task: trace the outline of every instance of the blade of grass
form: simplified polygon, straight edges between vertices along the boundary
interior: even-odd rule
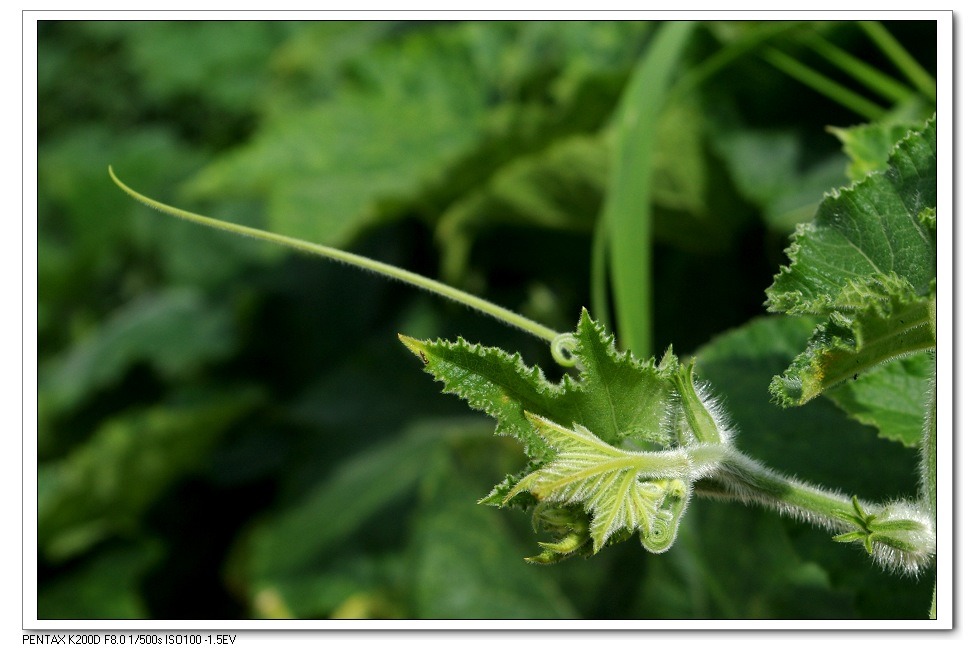
[[[764,52],[764,58],[771,64],[790,76],[836,102],[872,121],[881,119],[886,111],[880,106],[819,73],[790,56],[774,48],[770,48]]]
[[[668,88],[684,47],[695,26],[693,22],[668,22],[661,27],[628,84],[618,109],[612,134],[610,173],[606,197],[600,216],[606,225],[610,255],[610,274],[618,331],[622,345],[641,358],[649,358],[652,347],[652,216],[650,212],[652,156],[657,130],[657,118],[666,102]]]
[[[606,272],[608,267],[606,258],[607,246],[606,225],[604,220],[598,218],[594,226],[592,240],[590,278],[590,295],[594,314],[610,331],[614,331],[612,325]]]
[[[829,42],[817,34],[813,34],[809,41],[809,46],[821,56],[852,77],[856,79],[881,96],[894,102],[901,102],[909,100],[915,94],[909,87]]]
[[[676,97],[692,90],[726,67],[746,54],[750,53],[773,38],[805,26],[805,22],[772,22],[763,23],[747,32],[740,38],[725,45],[717,52],[691,69],[676,82],[673,89],[673,96]]]
[[[862,21],[858,23],[861,28],[914,85],[921,92],[932,101],[936,101],[936,82],[927,72],[903,47],[881,23],[874,21]]]

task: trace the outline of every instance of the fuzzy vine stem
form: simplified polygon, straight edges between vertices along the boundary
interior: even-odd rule
[[[937,468],[936,437],[936,376],[933,371],[930,381],[929,411],[924,430],[921,451],[921,498],[929,511],[929,515],[935,527],[937,518],[937,503],[936,482]],[[929,613],[929,619],[936,619],[937,591],[937,580],[932,590],[932,598]]]
[[[800,518],[838,527],[843,521],[836,513],[853,514],[852,498],[816,488],[795,479],[791,479],[772,471],[737,449],[727,455],[720,470],[710,478],[717,486],[701,484],[697,493],[712,496],[729,497],[745,503],[758,503],[776,508]]]
[[[846,531],[834,538],[838,541],[859,541],[881,563],[914,575],[929,562],[934,552],[934,526],[924,507],[909,503],[893,504],[886,506],[859,502],[857,498],[822,489],[779,474],[732,447],[727,451],[719,469],[695,485],[696,493],[703,496],[733,500],[748,504],[758,504],[807,522],[818,524],[834,532]],[[885,552],[875,554],[872,546],[874,539],[884,546]]]
[[[924,426],[920,453],[921,459],[921,498],[926,506],[933,525],[936,531],[937,519],[937,419],[936,415],[937,405],[937,372],[935,363],[929,381],[929,410]],[[936,293],[932,293],[930,304],[930,324],[932,334],[936,339]],[[935,580],[929,612],[929,619],[937,619],[937,580]]]
[[[114,183],[130,196],[146,206],[166,214],[219,230],[254,238],[344,263],[394,279],[435,294],[486,314],[553,344],[559,336],[558,332],[501,306],[440,282],[398,267],[338,249],[237,224],[223,221],[167,205],[143,195],[123,183],[109,166],[108,171]],[[553,346],[553,356],[560,359]]]

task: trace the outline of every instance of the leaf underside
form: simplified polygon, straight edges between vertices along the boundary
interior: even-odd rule
[[[560,503],[582,503],[593,516],[589,529],[596,553],[620,529],[640,532],[644,547],[653,552],[662,552],[668,549],[675,539],[679,521],[688,503],[690,492],[688,460],[679,452],[671,452],[665,456],[643,452],[627,452],[607,444],[582,427],[570,430],[536,416],[528,415],[539,433],[557,453],[555,460],[525,477],[512,490],[511,495],[524,490],[531,491],[540,501],[553,500]]]

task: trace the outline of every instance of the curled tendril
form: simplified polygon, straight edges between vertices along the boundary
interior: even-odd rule
[[[576,358],[573,352],[578,343],[574,333],[565,332],[557,335],[552,339],[550,347],[551,353],[555,361],[559,364],[565,367],[573,367],[576,363]]]

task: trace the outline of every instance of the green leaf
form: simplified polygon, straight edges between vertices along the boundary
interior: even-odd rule
[[[444,251],[443,272],[446,281],[456,283],[463,281],[463,274],[467,272],[469,252],[479,231],[491,227],[508,225],[580,232],[590,232],[601,201],[607,162],[605,148],[600,140],[591,136],[576,136],[562,139],[540,153],[519,157],[497,171],[487,184],[454,203],[437,224],[437,237]]]
[[[488,439],[489,431],[482,422],[470,419],[443,419],[416,420],[390,439],[375,444],[346,459],[294,503],[281,507],[251,531],[242,545],[244,552],[238,568],[238,579],[246,584],[252,608],[260,616],[316,617],[331,616],[371,602],[375,605],[383,604],[379,594],[400,586],[404,559],[396,549],[407,541],[409,531],[404,527],[415,504],[417,488],[444,447],[468,440]],[[364,555],[361,540],[370,539],[369,546],[378,546],[380,538],[389,540],[389,547],[372,548]]]
[[[652,184],[648,182],[653,165],[653,152],[656,145],[658,117],[666,103],[672,78],[680,64],[680,56],[695,27],[694,22],[664,22],[629,81],[615,117],[607,194],[600,218],[605,224],[611,254],[609,261],[617,321],[621,338],[640,358],[649,356],[653,339],[651,315],[653,307],[652,290],[652,216],[649,209]]]
[[[249,544],[251,552],[247,570],[257,590],[272,586],[282,591],[289,607],[301,609],[289,596],[287,586],[290,582],[310,577],[312,568],[335,551],[336,547],[368,519],[392,501],[408,495],[415,487],[436,448],[459,431],[457,424],[444,421],[421,421],[408,428],[402,434],[375,446],[347,460],[317,485],[298,503],[281,511],[252,534]]]
[[[874,174],[851,186],[832,193],[824,199],[811,223],[800,225],[787,252],[791,263],[782,269],[767,292],[769,311],[796,314],[828,315],[835,309],[858,306],[844,304],[842,298],[850,296],[850,282],[885,276],[897,276],[904,279],[919,297],[928,295],[935,275],[935,241],[932,232],[920,222],[920,213],[936,206],[936,122],[933,117],[922,131],[913,133],[898,144],[891,155],[889,168],[882,174]]]
[[[897,123],[875,122],[847,128],[832,127],[827,129],[841,141],[844,152],[850,160],[846,169],[847,177],[852,181],[859,181],[871,173],[885,169],[890,153],[894,146],[912,130],[918,130],[919,126]]]
[[[582,503],[592,515],[589,532],[594,544],[593,553],[598,552],[615,532],[621,529],[640,532],[644,547],[653,552],[665,552],[674,542],[679,522],[690,497],[691,462],[686,453],[677,451],[655,453],[624,451],[605,443],[580,425],[570,430],[539,417],[527,414],[539,433],[556,452],[554,460],[522,479],[509,493],[508,499],[524,490],[530,491],[540,502]]]
[[[827,322],[817,327],[807,345],[807,349],[795,359],[782,375],[774,378],[770,388],[773,395],[785,405],[803,404],[836,385],[897,357],[933,348],[935,344],[930,318],[930,301],[926,298],[918,297],[904,281],[895,277],[882,277],[866,282],[852,281],[839,299],[850,312],[834,311]]]
[[[314,107],[285,115],[268,125],[253,142],[207,167],[188,188],[194,198],[237,196],[266,201],[268,230],[314,242],[340,246],[349,242],[365,225],[374,223],[383,215],[382,201],[395,202],[411,198],[428,182],[435,180],[440,169],[474,142],[476,118],[452,111],[446,98],[435,95],[419,95],[404,103],[400,97],[348,97],[339,102]]]
[[[179,288],[144,295],[121,308],[64,354],[44,366],[40,378],[40,399],[43,407],[53,413],[59,413],[75,407],[93,392],[112,386],[134,364],[145,361],[165,379],[173,380],[191,373],[206,364],[226,358],[235,350],[237,336],[231,310],[225,306],[209,304],[203,295],[193,289]]]
[[[875,427],[881,437],[897,441],[908,447],[916,447],[920,442],[928,407],[927,400],[928,385],[934,369],[934,359],[929,353],[920,353],[901,359],[897,359],[858,376],[856,380],[843,383],[828,393],[828,397],[857,421]]]
[[[248,143],[203,170],[188,188],[195,198],[235,196],[263,201],[267,205],[268,230],[318,243],[345,245],[364,227],[379,220],[393,204],[414,199],[428,183],[436,182],[443,168],[475,145],[487,108],[483,91],[484,80],[464,69],[470,48],[462,30],[443,27],[415,32],[375,46],[357,72],[365,77],[365,89],[349,84],[338,85],[334,95],[271,115]]]
[[[806,349],[772,385],[772,393],[785,405],[804,404],[829,388],[894,358],[935,347],[935,335],[931,316],[935,290],[936,122],[933,117],[921,132],[913,132],[894,147],[887,171],[870,175],[858,183],[827,196],[812,223],[799,226],[787,252],[792,264],[782,269],[767,292],[769,311],[827,316],[828,320],[816,329]]]
[[[556,583],[556,576],[520,561],[518,547],[503,519],[503,510],[470,507],[478,495],[477,488],[444,456],[427,468],[428,473],[423,486],[424,499],[415,515],[409,554],[409,586],[417,617],[427,619],[551,619],[574,618],[579,615]]]
[[[574,337],[573,357],[580,371],[578,380],[566,375],[558,385],[547,381],[538,367],[527,369],[518,356],[464,342],[423,342],[401,336],[404,343],[424,362],[426,370],[444,383],[446,392],[457,394],[498,420],[497,434],[514,436],[524,444],[530,463],[519,479],[510,475],[480,502],[496,505],[531,504],[519,498],[519,493],[530,492],[544,514],[535,513],[551,529],[567,536],[556,544],[542,544],[548,553],[569,555],[584,549],[586,555],[599,551],[618,531],[640,531],[645,548],[660,553],[671,546],[694,480],[708,473],[721,458],[727,438],[721,417],[693,383],[691,367],[682,367],[669,351],[656,367],[614,350],[612,337],[583,310]],[[550,506],[581,504],[592,516],[584,537],[568,511],[554,512]],[[556,559],[545,553],[531,560],[545,562]],[[591,538],[591,551],[583,540]],[[623,450],[626,445],[640,451]]]
[[[142,513],[175,481],[201,467],[202,460],[229,426],[256,405],[262,397],[255,389],[244,388],[225,394],[210,394],[198,397],[199,403],[176,406],[159,406],[119,416],[104,423],[85,444],[63,459],[40,464],[38,468],[38,546],[50,560],[60,561],[79,553],[98,541],[116,534],[138,530]]]
[[[609,444],[618,445],[626,438],[663,447],[676,444],[676,434],[662,423],[672,422],[671,405],[674,390],[670,379],[676,371],[676,359],[669,355],[657,366],[636,360],[630,353],[622,354],[613,349],[613,338],[583,310],[575,335],[577,347],[572,351],[581,370],[578,379],[565,375],[558,385],[547,381],[540,367],[527,368],[518,356],[497,349],[473,345],[461,339],[456,342],[415,340],[401,335],[403,343],[424,362],[426,371],[444,383],[444,391],[465,398],[472,407],[485,412],[498,420],[497,434],[513,436],[526,445],[526,455],[533,459],[551,459],[552,452],[525,413],[532,413],[566,426],[581,425]]]
[[[98,34],[122,39],[127,62],[138,76],[142,91],[157,103],[184,100],[187,93],[201,93],[205,104],[215,104],[224,113],[243,110],[254,105],[263,78],[267,76],[267,60],[282,35],[289,27],[289,23],[274,21],[97,21],[87,28]],[[202,107],[192,106],[198,112]]]

